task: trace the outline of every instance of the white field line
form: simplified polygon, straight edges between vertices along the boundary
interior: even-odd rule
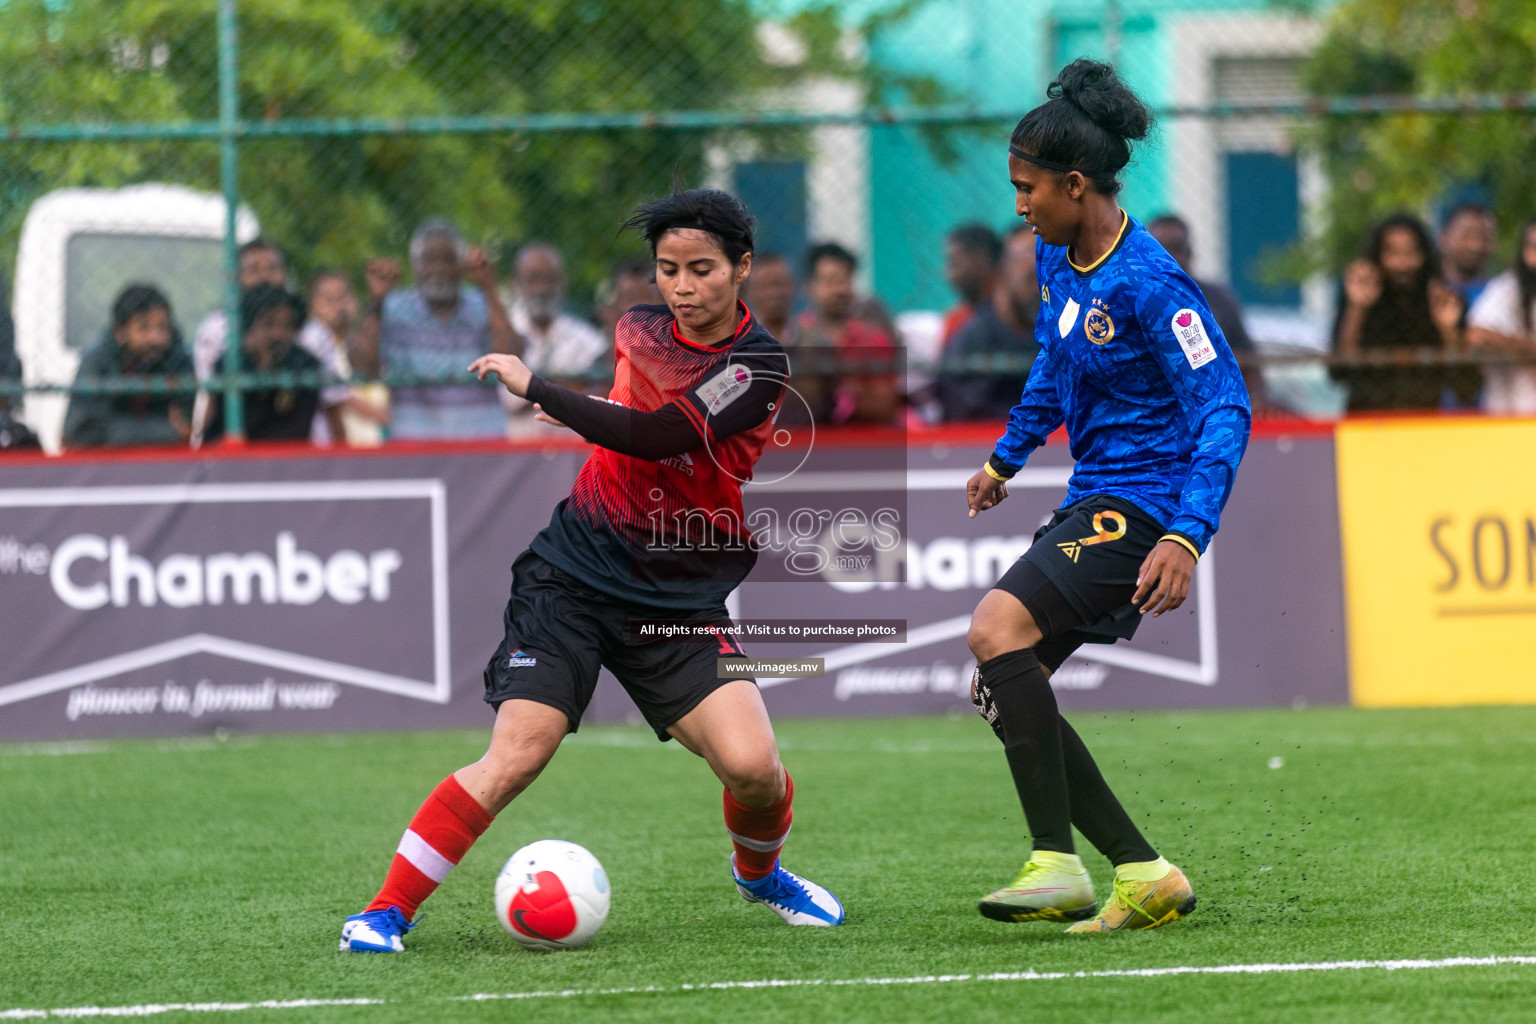
[[[50,1009],[16,1009],[0,1011],[0,1020],[68,1018],[115,1017],[141,1017],[177,1012],[234,1012],[257,1009],[295,1009],[331,1006],[358,1006],[381,1005],[385,1000],[361,998],[323,999],[271,1000],[255,1002],[234,1002],[143,1004],[131,1006],[99,1007],[94,1006]]]
[[[668,986],[644,986],[598,989],[568,989],[502,993],[481,993],[453,998],[449,1001],[496,1001],[643,994],[679,994],[705,991],[829,987],[867,987],[985,982],[1006,982],[1117,978],[1152,978],[1186,975],[1248,975],[1373,970],[1392,971],[1516,965],[1536,967],[1536,956],[1493,956],[1432,959],[1361,960],[1300,963],[1265,963],[1050,972],[1034,971],[848,979],[771,979],[711,982]],[[143,1017],[175,1012],[235,1012],[257,1009],[293,1009],[335,1006],[374,1006],[391,1002],[383,999],[358,998],[350,999],[304,999],[280,1001],[150,1004],[109,1007],[90,1006],[47,1009],[18,1008],[0,1011],[0,1020],[107,1017]]]
[[[257,737],[245,736],[224,739],[216,735],[118,741],[106,740],[70,740],[50,742],[44,741],[0,745],[0,757],[96,755],[133,752],[176,753],[255,748],[258,744]],[[477,742],[483,743],[483,738],[477,738]]]

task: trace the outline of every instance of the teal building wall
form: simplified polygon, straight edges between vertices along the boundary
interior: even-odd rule
[[[1059,68],[1081,55],[1113,61],[1131,86],[1155,109],[1169,104],[1181,57],[1171,50],[1170,20],[1180,14],[1276,9],[1267,0],[1087,0],[930,0],[906,24],[872,41],[872,56],[889,67],[933,77],[963,101],[1022,114],[1045,99],[1045,88]],[[875,290],[895,309],[943,309],[955,302],[942,277],[943,236],[953,225],[976,219],[1004,231],[1014,222],[1013,193],[1006,175],[1006,143],[1012,122],[973,129],[948,129],[936,141],[909,127],[879,126],[870,131],[872,269]],[[1147,218],[1168,208],[1168,153],[1155,135],[1150,145],[1141,146],[1126,175],[1121,204],[1135,216]]]

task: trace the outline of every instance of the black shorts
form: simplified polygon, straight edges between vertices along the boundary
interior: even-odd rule
[[[528,550],[514,562],[511,595],[504,614],[504,639],[484,671],[485,700],[495,708],[508,699],[527,699],[564,711],[574,733],[594,693],[600,668],[607,667],[623,686],[661,740],[671,739],[666,730],[729,680],[717,678],[717,658],[742,653],[734,638],[723,634],[720,642],[677,642],[631,643],[630,619],[697,619],[729,623],[724,605],[692,612],[641,608],[615,601]]]
[[[1054,671],[1084,643],[1110,643],[1133,636],[1142,618],[1137,607],[1131,604],[1142,562],[1166,531],[1146,513],[1125,499],[1094,495],[1073,506],[1058,510],[1036,534],[1031,547],[994,586],[1015,596],[1029,610],[1044,638],[1035,649],[1041,663]]]

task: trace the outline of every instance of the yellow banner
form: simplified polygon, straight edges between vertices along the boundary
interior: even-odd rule
[[[1536,702],[1536,421],[1411,420],[1346,423],[1337,431],[1337,457],[1353,703],[1364,708]]]

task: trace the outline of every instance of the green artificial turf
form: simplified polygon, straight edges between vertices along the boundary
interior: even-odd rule
[[[429,904],[404,956],[339,955],[339,923],[372,897],[408,818],[438,779],[480,754],[484,733],[278,737],[0,747],[0,1021],[16,1010],[197,1002],[369,998],[384,1004],[166,1015],[157,1019],[366,1022],[463,1020],[766,1021],[1523,1021],[1536,1019],[1536,964],[1435,969],[861,983],[867,979],[1328,961],[1536,955],[1531,863],[1536,839],[1536,707],[1386,712],[1339,710],[1078,715],[1073,721],[1152,842],[1191,877],[1201,904],[1191,919],[1147,933],[1069,938],[1056,925],[999,925],[976,914],[976,897],[1011,879],[1027,852],[1023,823],[999,746],[974,717],[777,723],[785,761],[797,780],[796,818],[785,864],[836,891],[849,911],[844,927],[790,929],[733,893],[717,786],[700,760],[638,728],[590,728],[570,740],[538,783],[503,815]],[[553,954],[523,952],[499,929],[492,910],[492,879],[515,847],[545,837],[585,844],[607,867],[615,892],[610,920],[586,950]],[[764,979],[855,984],[683,989]],[[574,991],[513,1002],[459,996]],[[1109,868],[1094,854],[1086,858],[1104,895]]]

